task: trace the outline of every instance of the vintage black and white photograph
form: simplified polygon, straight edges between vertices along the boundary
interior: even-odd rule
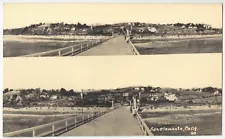
[[[203,54],[201,55],[164,55],[144,57],[140,56],[138,60],[133,56],[108,57],[86,58],[81,57],[75,58],[43,59],[38,57],[34,59],[20,58],[4,59],[4,80],[3,103],[3,136],[92,136],[142,136],[146,135],[153,136],[173,136],[184,135],[188,136],[199,135],[222,135],[222,54]],[[21,63],[27,66],[21,66]],[[149,67],[146,63],[150,63]]]
[[[144,55],[167,54],[200,53],[222,53],[222,4],[4,4],[3,10],[4,16],[4,31],[3,46],[4,50],[3,57],[33,57],[56,56],[89,56],[112,55]]]
[[[222,103],[223,99],[222,82],[222,53],[223,49],[222,26],[222,4],[169,4],[107,3],[66,3],[3,3],[3,47],[3,87],[2,91],[3,109],[2,119],[3,127],[3,137],[23,137],[110,136],[203,136],[222,135]]]

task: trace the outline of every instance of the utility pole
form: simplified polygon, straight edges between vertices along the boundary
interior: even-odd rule
[[[83,95],[83,88],[82,91],[81,95],[82,107],[82,116],[83,114],[83,102],[84,104]]]
[[[112,98],[112,108],[114,108],[114,100]]]

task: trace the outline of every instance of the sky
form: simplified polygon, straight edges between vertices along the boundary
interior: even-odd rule
[[[21,57],[11,58],[3,58],[3,88],[31,88],[54,89],[58,89],[62,88],[78,90],[85,89],[111,89],[119,87],[135,86],[142,85],[140,86],[148,85],[156,87],[187,88],[212,86],[213,87],[222,87],[222,54],[176,54],[174,55],[165,55],[143,56],[119,56],[105,56],[104,58],[101,56],[90,56],[84,57],[80,56],[74,57],[61,57],[57,58],[51,57],[39,57],[25,58]]]
[[[31,24],[44,23],[54,23],[58,22],[71,23],[75,23],[79,22],[89,24],[94,24],[98,23],[101,24],[108,23],[129,22],[133,22],[160,23],[178,23],[176,22],[187,23],[191,22],[194,23],[203,23],[212,25],[213,27],[222,28],[222,4],[17,4],[13,3],[9,4],[5,3],[3,7],[3,29],[12,28],[16,28],[28,26]]]

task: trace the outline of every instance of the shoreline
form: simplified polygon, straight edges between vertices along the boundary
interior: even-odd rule
[[[75,35],[3,35],[3,40],[7,40],[9,41],[15,39],[54,39],[52,40],[57,39],[61,39],[65,41],[72,39],[78,40],[82,40],[86,39],[84,40],[95,39],[103,39],[111,36],[93,36],[89,35],[87,36],[81,35],[83,36]]]
[[[154,39],[152,40],[159,39],[184,39],[188,38],[186,39],[197,38],[203,38],[218,37],[222,37],[222,34],[214,34],[212,35],[178,35],[180,36],[176,35],[171,35],[163,37],[159,36],[146,36],[139,38],[141,37],[135,37],[133,38],[134,42],[136,40],[141,40],[139,41],[144,40]]]
[[[203,111],[206,110],[204,111],[211,110],[221,110],[222,113],[222,106],[214,105],[210,106],[212,107],[204,106],[188,106],[187,108],[181,107],[164,107],[153,109],[147,108],[143,108],[142,112],[140,113],[155,112],[170,112],[185,111],[195,111],[199,110]]]
[[[10,112],[44,112],[42,113],[47,112],[54,112],[52,113],[56,112],[58,113],[73,112],[82,112],[82,107],[29,107],[31,108],[27,107],[19,108],[3,107],[3,113],[8,111],[8,112],[12,111]],[[83,107],[83,112],[95,112],[104,111],[109,109],[112,107]]]

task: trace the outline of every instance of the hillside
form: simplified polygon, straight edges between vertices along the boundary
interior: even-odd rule
[[[127,28],[131,29],[133,34],[146,35],[181,35],[208,34],[220,34],[222,33],[222,29],[213,28],[209,25],[203,24],[197,24],[189,23],[185,24],[181,23],[171,24],[162,24],[140,23],[139,22],[125,23],[110,24],[100,25],[90,26],[88,25],[79,23],[75,24],[68,24],[61,22],[63,23],[44,23],[34,24],[22,28],[8,29],[3,30],[3,34],[6,35],[112,35],[112,33],[121,33],[122,29]]]
[[[47,90],[38,88],[34,89],[30,89],[14,90],[6,88],[3,92],[3,107],[13,107],[48,106],[62,106],[64,107],[79,106],[83,105],[88,106],[111,106],[111,102],[113,99],[115,103],[119,103],[123,104],[125,103],[129,103],[133,95],[134,96],[139,96],[142,105],[148,104],[153,105],[165,105],[169,104],[186,106],[187,105],[220,105],[222,102],[222,89],[218,88],[208,87],[204,88],[182,89],[173,89],[167,88],[153,87],[147,86],[149,87],[133,87],[121,88],[109,90],[83,90],[83,93],[72,90],[67,90],[63,88],[55,90]]]

